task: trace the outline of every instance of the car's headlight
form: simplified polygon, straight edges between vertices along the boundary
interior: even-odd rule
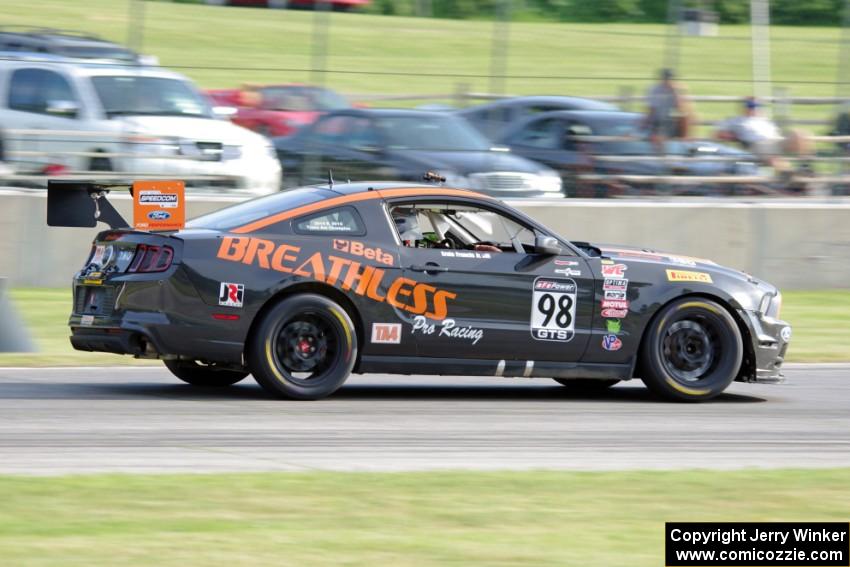
[[[274,159],[277,159],[277,155],[276,150],[273,144],[268,143],[266,144],[265,145],[265,151],[268,156]]]
[[[762,298],[759,305],[759,313],[763,316],[776,319],[780,317],[782,298],[781,293],[778,292],[774,293],[767,293]]]
[[[562,181],[560,175],[556,172],[552,170],[548,170],[539,174],[540,189],[545,192],[561,193],[562,189]]]

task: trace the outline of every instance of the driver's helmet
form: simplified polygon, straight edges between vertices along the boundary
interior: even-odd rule
[[[423,239],[423,235],[419,227],[417,211],[413,208],[399,207],[392,210],[392,216],[401,239],[406,245],[414,245],[415,242]]]

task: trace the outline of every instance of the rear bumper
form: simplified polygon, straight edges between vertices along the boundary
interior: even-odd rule
[[[752,369],[747,376],[742,377],[747,381],[762,383],[780,383],[784,381],[781,369],[791,337],[791,327],[787,322],[769,317],[753,311],[740,311],[749,329],[752,343]]]

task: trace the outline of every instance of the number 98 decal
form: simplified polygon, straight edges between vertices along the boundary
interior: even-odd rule
[[[533,288],[531,319],[531,335],[538,340],[563,341],[570,341],[574,336],[577,288],[575,281],[571,279],[538,278],[534,281]]]

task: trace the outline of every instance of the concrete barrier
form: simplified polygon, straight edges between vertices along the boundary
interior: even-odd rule
[[[6,278],[0,278],[0,353],[6,353],[10,352],[21,353],[27,353],[36,352],[36,349],[31,338],[28,330],[19,316],[7,294],[7,283]]]
[[[517,201],[513,204],[567,238],[602,243],[630,244],[712,259],[724,265],[743,270],[786,289],[850,288],[850,201],[798,200],[745,202],[733,200],[681,199],[674,201],[622,200]],[[46,226],[46,193],[40,192],[0,191],[0,274],[7,275],[12,286],[66,286],[84,261],[96,230],[77,228],[50,228]],[[241,200],[233,197],[204,197],[188,198],[187,213],[191,218]],[[110,199],[124,216],[130,218],[131,202],[128,195],[115,193]]]

